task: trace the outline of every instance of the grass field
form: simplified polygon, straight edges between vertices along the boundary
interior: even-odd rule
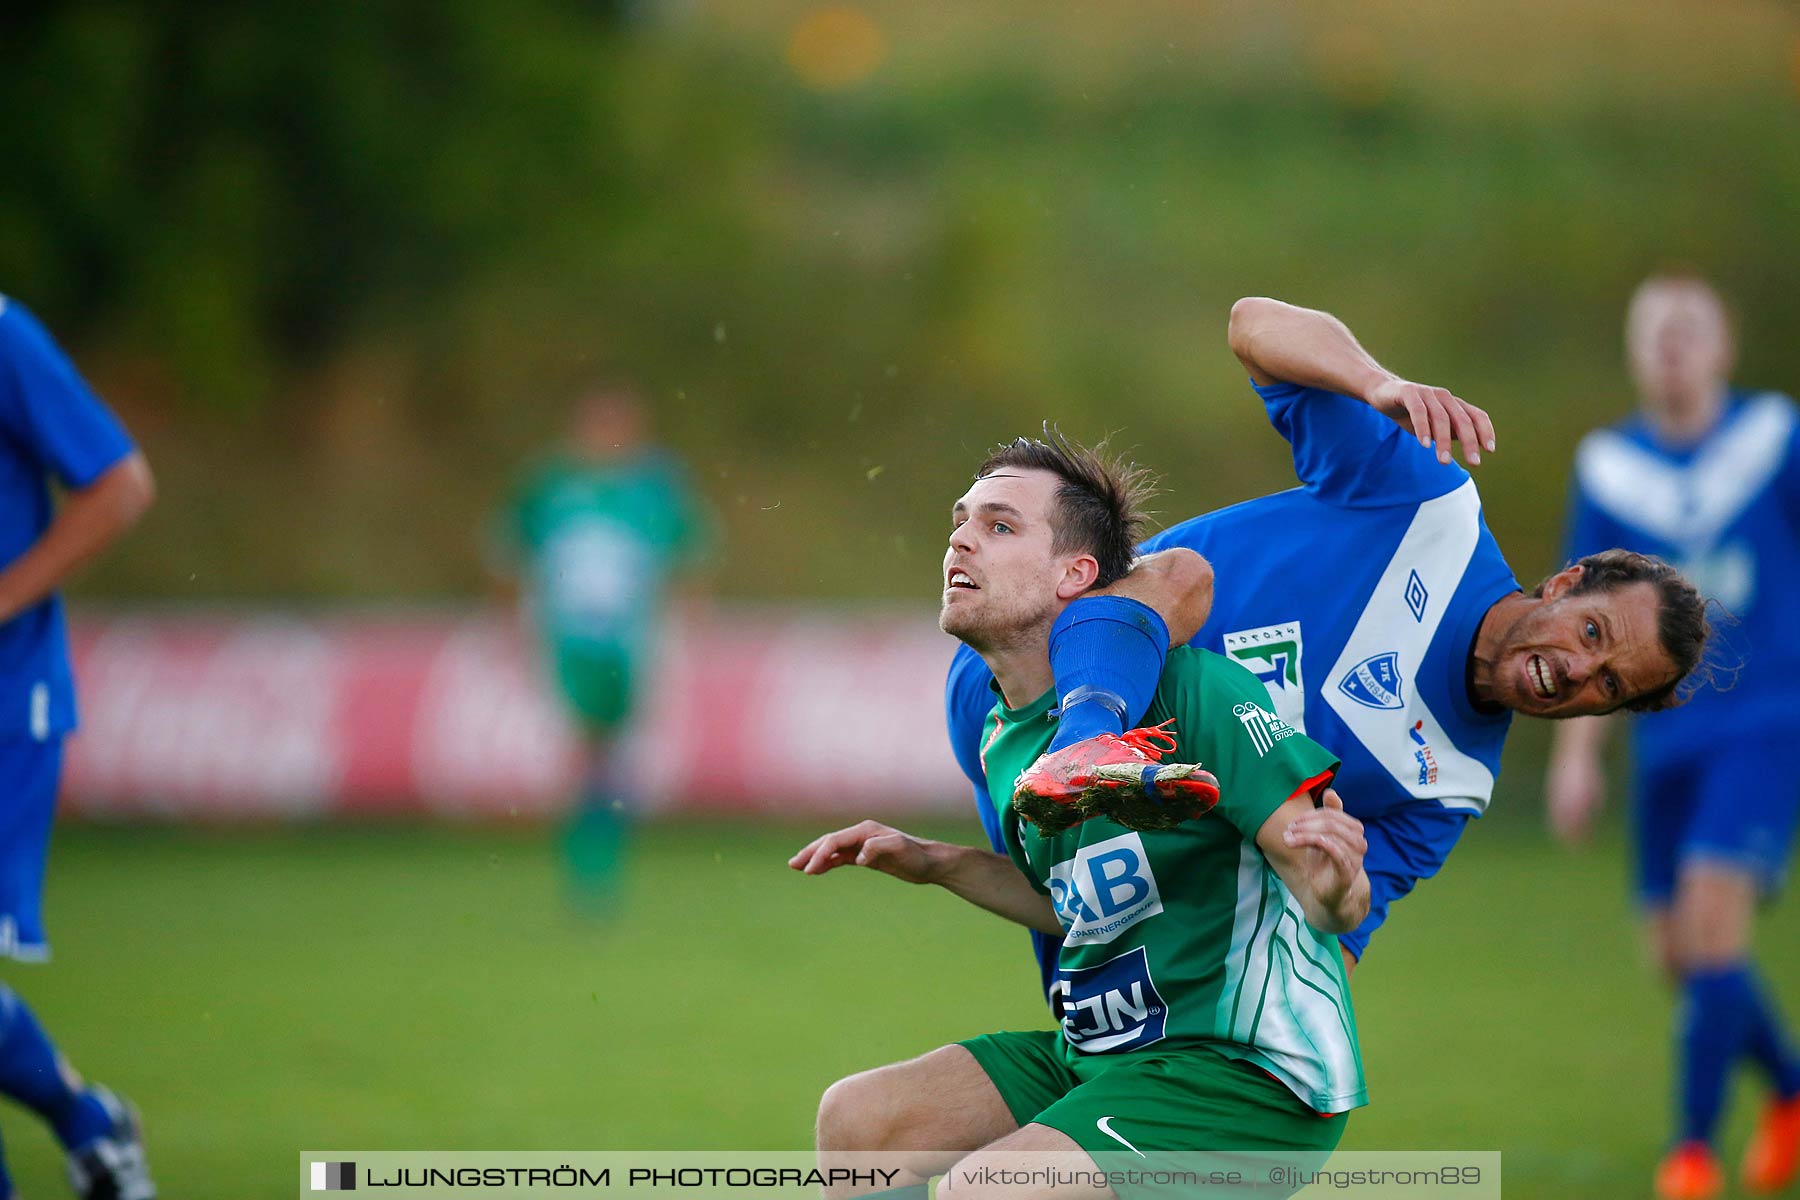
[[[548,839],[527,831],[326,828],[254,833],[72,828],[58,834],[49,902],[56,961],[6,972],[86,1070],[131,1095],[145,1111],[155,1169],[171,1200],[288,1195],[299,1149],[804,1149],[818,1092],[836,1076],[983,1030],[1044,1024],[1023,934],[944,895],[857,871],[804,879],[782,865],[811,828],[675,823],[646,831],[626,908],[605,922],[578,923],[561,906]],[[1351,1120],[1346,1149],[1501,1149],[1508,1197],[1642,1197],[1666,1128],[1668,1000],[1650,982],[1629,927],[1621,847],[1611,842],[1579,860],[1546,845],[1521,821],[1474,831],[1447,872],[1404,903],[1355,983],[1374,1104]],[[66,1195],[54,1146],[33,1120],[8,1109],[4,1135],[22,1195]],[[1788,901],[1766,916],[1764,948],[1800,945],[1800,910]],[[1793,1007],[1800,1007],[1800,961],[1771,950],[1771,972]],[[1735,1107],[1729,1147],[1741,1146],[1752,1096],[1746,1083]]]

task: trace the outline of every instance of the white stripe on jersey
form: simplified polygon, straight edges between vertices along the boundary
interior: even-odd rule
[[[1380,765],[1413,797],[1437,800],[1448,808],[1482,812],[1492,795],[1494,774],[1479,760],[1459,750],[1424,701],[1416,682],[1423,660],[1474,554],[1480,534],[1480,499],[1472,479],[1454,491],[1420,505],[1403,538],[1373,590],[1339,658],[1320,685],[1320,695]],[[1371,656],[1394,653],[1405,697],[1403,707],[1386,709],[1360,704],[1337,685]],[[1407,601],[1409,580],[1415,573],[1424,587],[1425,599],[1417,615]],[[1437,777],[1421,779],[1420,747],[1427,749]]]
[[[1335,939],[1321,939],[1306,927],[1300,906],[1252,842],[1241,845],[1237,882],[1237,903],[1217,1024],[1233,1040],[1262,1052],[1266,1067],[1308,1105],[1329,1112],[1362,1087],[1357,1047],[1344,1013],[1348,1003],[1336,974],[1322,956],[1338,954]]]
[[[1690,554],[1706,552],[1735,518],[1766,488],[1785,460],[1797,417],[1793,403],[1779,393],[1765,392],[1746,402],[1730,426],[1713,437],[1688,465],[1674,464],[1613,430],[1596,431],[1584,438],[1577,453],[1576,472],[1582,490],[1598,506],[1628,528],[1639,529]]]

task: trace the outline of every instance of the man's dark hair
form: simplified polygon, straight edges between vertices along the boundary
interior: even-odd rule
[[[1100,570],[1094,586],[1104,588],[1129,572],[1146,517],[1143,507],[1156,492],[1151,471],[1110,453],[1105,439],[1090,448],[1079,445],[1045,422],[1042,439],[1022,436],[996,447],[974,473],[977,480],[1003,470],[1039,469],[1061,478],[1051,515],[1054,554],[1086,552],[1095,556]]]
[[[1659,599],[1658,634],[1661,646],[1677,667],[1677,676],[1666,685],[1632,699],[1622,707],[1633,712],[1661,711],[1681,705],[1710,677],[1710,670],[1694,674],[1704,661],[1712,627],[1707,615],[1707,602],[1675,566],[1657,557],[1615,548],[1580,558],[1576,563],[1584,572],[1566,595],[1610,592],[1642,582],[1653,586]],[[1531,594],[1541,597],[1546,579]]]

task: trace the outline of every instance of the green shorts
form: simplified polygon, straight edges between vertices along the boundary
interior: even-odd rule
[[[583,733],[588,736],[608,736],[616,732],[630,716],[633,705],[634,682],[631,658],[626,654],[592,650],[565,650],[554,657],[554,670],[558,689]]]
[[[1193,1167],[1194,1163],[1167,1155],[1200,1151],[1251,1151],[1297,1153],[1304,1159],[1287,1160],[1318,1168],[1342,1138],[1348,1114],[1321,1115],[1305,1105],[1286,1086],[1250,1063],[1229,1058],[1207,1046],[1113,1055],[1085,1055],[1072,1049],[1057,1031],[992,1033],[962,1042],[994,1084],[1018,1124],[1038,1123],[1068,1135],[1104,1169],[1127,1168],[1143,1157],[1159,1154],[1158,1169]],[[1174,1194],[1166,1187],[1115,1188],[1122,1196]],[[1279,1192],[1257,1191],[1266,1200]]]

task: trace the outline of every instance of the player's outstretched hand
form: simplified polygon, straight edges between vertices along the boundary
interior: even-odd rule
[[[1393,379],[1377,386],[1366,395],[1365,401],[1415,435],[1423,447],[1435,447],[1438,460],[1447,465],[1451,460],[1451,444],[1453,440],[1461,444],[1465,462],[1472,466],[1480,464],[1482,451],[1493,452],[1496,446],[1492,422],[1484,410],[1459,398],[1446,389]]]
[[[931,851],[939,843],[929,842],[871,820],[865,820],[853,826],[825,834],[809,843],[789,859],[788,866],[805,874],[817,875],[842,866],[854,865],[872,868],[908,882],[922,884],[936,881],[939,857]]]
[[[1322,795],[1323,806],[1298,816],[1288,824],[1283,836],[1288,846],[1313,848],[1321,852],[1310,856],[1309,879],[1314,897],[1326,908],[1337,909],[1351,897],[1363,872],[1363,861],[1367,846],[1362,822],[1345,812],[1342,801],[1334,789],[1327,788]]]

